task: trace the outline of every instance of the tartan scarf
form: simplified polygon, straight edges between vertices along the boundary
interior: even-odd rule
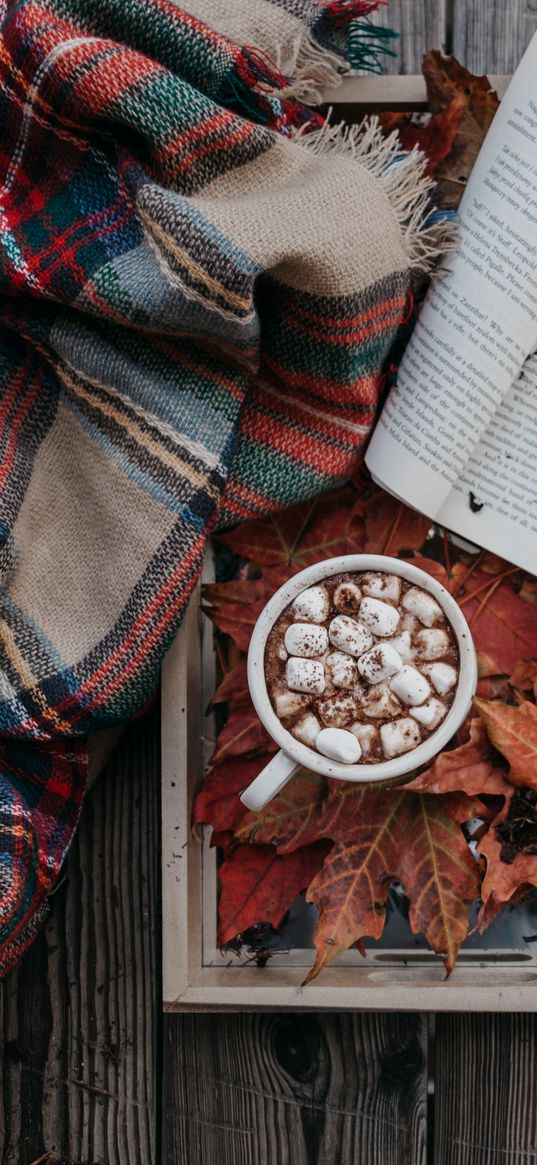
[[[75,828],[85,787],[88,735],[132,716],[155,688],[162,660],[197,580],[208,531],[312,496],[352,478],[373,422],[388,352],[409,309],[411,266],[427,268],[447,240],[446,227],[428,212],[429,183],[420,154],[402,155],[395,137],[385,140],[374,122],[357,131],[333,127],[298,100],[344,72],[349,34],[355,63],[376,69],[384,37],[366,20],[377,0],[191,0],[186,12],[167,0],[2,0],[1,14],[0,380],[0,973],[12,967],[31,941]]]

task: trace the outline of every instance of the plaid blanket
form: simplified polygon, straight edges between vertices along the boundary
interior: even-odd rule
[[[375,415],[386,357],[410,303],[410,268],[429,265],[445,242],[445,226],[428,216],[428,183],[420,155],[401,155],[396,138],[384,139],[374,122],[357,131],[333,127],[299,101],[342,74],[349,27],[354,63],[376,69],[384,35],[367,21],[374,0],[190,0],[185,11],[164,0],[2,0],[1,12],[0,385],[0,972],[10,968],[31,940],[73,833],[85,786],[87,734],[132,716],[156,686],[163,655],[177,629],[199,572],[207,534],[216,527],[315,495],[352,477]]]

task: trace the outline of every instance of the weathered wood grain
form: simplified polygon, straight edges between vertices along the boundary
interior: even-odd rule
[[[401,35],[392,45],[397,54],[395,58],[387,58],[386,71],[390,73],[419,73],[423,54],[430,48],[444,48],[446,43],[446,32],[447,26],[446,9],[448,0],[389,0],[388,4],[377,11],[371,19],[377,24],[392,28]]]
[[[537,0],[473,0],[453,0],[452,27],[452,50],[459,60],[474,73],[512,73],[516,68],[522,55],[537,27]]]
[[[66,865],[63,881],[52,899],[52,911],[45,928],[19,970],[2,983],[3,1068],[0,1099],[0,1159],[4,1165],[28,1165],[48,1153],[47,1165],[153,1165],[157,1160],[157,1030],[160,1017],[159,928],[159,720],[158,710],[129,727],[105,774],[88,796],[77,836]]]
[[[469,1015],[438,1016],[436,1028],[435,1058],[434,1165],[497,1165],[501,1161],[513,1165],[530,1165],[537,1160],[537,1017],[533,1015]]]
[[[167,1015],[164,1021],[164,1042],[163,1165],[210,1165],[313,1165],[349,1165],[358,1161],[368,1165],[421,1165],[425,1162],[426,1118],[425,1021],[417,1015],[280,1015],[252,1014]]]

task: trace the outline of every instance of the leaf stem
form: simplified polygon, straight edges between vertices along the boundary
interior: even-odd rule
[[[470,577],[478,566],[484,554],[484,550],[481,550],[472,563],[460,583],[457,590],[457,595],[460,595]]]
[[[490,590],[490,594],[492,594],[499,584],[502,581],[507,577],[519,571],[519,567],[512,567],[496,576],[492,584],[490,578],[473,591],[462,598],[458,603],[461,607],[472,600],[485,590]]]
[[[471,628],[475,623],[495,591],[499,586],[504,576],[502,574],[490,588],[479,605],[476,611],[470,619],[468,623]],[[483,587],[477,589],[483,591]],[[477,594],[476,590],[473,594]]]

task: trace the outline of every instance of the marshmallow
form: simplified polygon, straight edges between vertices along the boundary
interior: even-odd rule
[[[365,595],[381,599],[390,599],[398,602],[400,597],[401,589],[401,582],[398,576],[372,573],[367,573],[362,576],[361,582],[363,591]]]
[[[423,660],[434,660],[440,658],[446,654],[449,649],[450,642],[449,637],[446,631],[439,628],[421,630],[416,636],[415,642],[417,650]]]
[[[328,632],[330,641],[335,647],[355,657],[362,655],[373,644],[373,637],[370,631],[363,624],[348,616],[338,615],[331,621]]]
[[[409,716],[381,725],[380,732],[383,750],[386,759],[390,759],[409,751],[418,746],[421,738],[418,726]]]
[[[414,658],[414,651],[412,645],[410,630],[402,630],[398,635],[392,638],[384,640],[384,645],[392,647],[398,652],[403,662],[408,662]]]
[[[288,659],[286,667],[286,678],[288,687],[293,691],[320,695],[324,692],[325,686],[324,668],[323,663],[317,660],[294,657]]]
[[[298,714],[301,710],[306,710],[309,704],[309,697],[285,689],[275,693],[273,698],[276,715],[281,719]]]
[[[358,586],[352,582],[342,582],[336,587],[333,597],[333,603],[337,610],[345,614],[348,614],[357,611],[361,602],[362,594]]]
[[[283,662],[287,662],[286,661],[288,657],[288,653],[285,649],[284,645],[281,642],[278,646],[277,653],[278,659]]]
[[[292,726],[292,733],[300,742],[313,749],[315,748],[317,737],[322,727],[316,716],[311,713],[309,713]]]
[[[444,717],[447,710],[445,704],[433,696],[422,705],[411,709],[409,714],[426,728],[435,729]]]
[[[415,634],[420,627],[420,623],[416,616],[408,612],[402,611],[399,628],[401,632],[409,632],[411,636]]]
[[[361,696],[359,702],[361,711],[366,716],[375,719],[381,718],[383,719],[395,716],[402,710],[401,704],[389,687],[388,682],[386,681],[373,685]]]
[[[429,676],[434,687],[439,694],[445,694],[457,683],[457,670],[449,664],[440,662],[423,665],[423,671]]]
[[[349,730],[355,735],[359,742],[362,750],[362,755],[369,755],[377,750],[378,742],[378,731],[374,725],[370,724],[365,724],[358,721],[349,726]]]
[[[317,737],[316,747],[319,752],[327,758],[347,764],[356,763],[361,757],[361,748],[359,742],[352,733],[338,728],[324,728]]]
[[[292,609],[295,616],[306,621],[317,623],[321,623],[328,617],[329,611],[329,601],[326,589],[322,586],[312,586],[304,591],[296,597],[292,604]]]
[[[362,600],[359,613],[361,621],[377,636],[382,637],[392,636],[397,629],[400,617],[397,609],[375,598],[366,597]]]
[[[392,692],[407,705],[418,705],[424,702],[430,694],[430,686],[425,677],[416,669],[410,665],[404,665],[390,681],[389,685]]]
[[[402,601],[403,608],[416,616],[424,626],[430,627],[441,618],[443,613],[441,608],[434,598],[428,593],[416,587],[411,587],[404,595]]]
[[[325,663],[325,673],[327,680],[333,684],[335,688],[349,688],[356,682],[357,678],[356,665],[352,657],[343,652],[334,651],[326,656]]]
[[[289,626],[285,633],[285,647],[290,655],[312,658],[322,655],[328,649],[328,634],[325,628],[311,623],[294,623]]]
[[[401,669],[403,662],[401,656],[394,647],[379,642],[359,658],[357,667],[360,673],[368,682],[374,684],[392,676]]]
[[[318,709],[321,719],[325,725],[332,727],[343,727],[356,717],[356,700],[351,696],[336,695],[326,698],[319,702]]]

